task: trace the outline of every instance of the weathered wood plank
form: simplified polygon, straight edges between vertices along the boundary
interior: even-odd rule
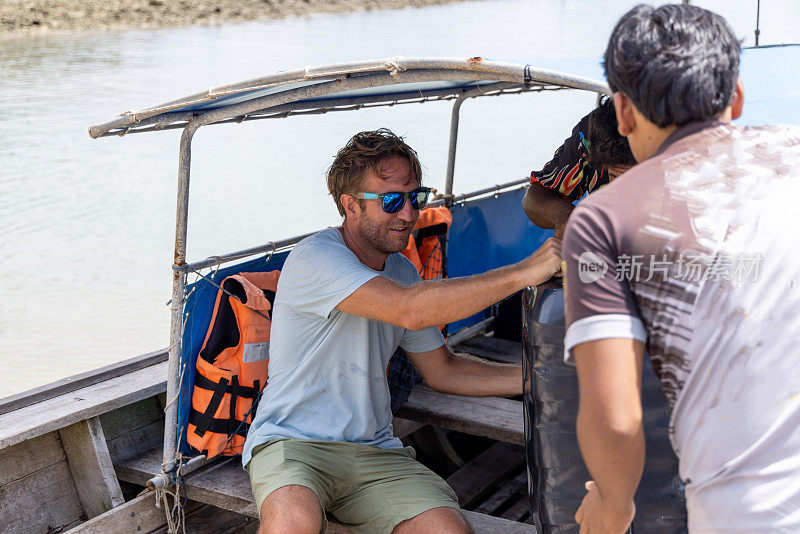
[[[510,481],[504,482],[494,494],[476,507],[474,511],[487,514],[494,514],[505,504],[512,500],[516,496],[527,493],[526,482],[527,484],[527,474],[523,472]]]
[[[123,534],[146,534],[154,531],[167,524],[164,509],[155,507],[154,493],[148,493],[139,496],[87,521],[81,525],[71,530],[69,534],[104,534],[108,533]]]
[[[91,418],[119,407],[150,397],[166,390],[167,362],[162,362],[84,388],[48,399],[42,402],[0,415],[0,450],[28,439],[54,431],[82,420]]]
[[[138,356],[83,373],[75,375],[32,389],[5,398],[0,401],[0,415],[61,395],[140,369],[151,366],[157,363],[167,360],[168,356],[166,349],[157,351]]]
[[[243,534],[250,533],[255,534],[258,526],[258,520],[253,518],[208,505],[201,505],[197,509],[186,513],[186,534]],[[150,534],[167,534],[167,528],[163,526]],[[140,534],[132,532],[130,534]]]
[[[443,394],[439,393],[424,385],[416,385],[408,400],[398,413],[400,417],[474,435],[483,436],[498,440],[521,445],[525,444],[522,402],[496,397],[471,397]]]
[[[476,336],[454,347],[454,350],[458,352],[464,352],[487,359],[500,362],[521,364],[523,351],[521,343],[513,341],[491,337],[481,336]]]
[[[527,490],[525,495],[521,497],[510,507],[500,515],[500,517],[514,521],[521,521],[528,517],[530,513],[529,501],[527,495]]]
[[[162,419],[151,423],[144,427],[138,428],[117,437],[107,442],[110,456],[114,464],[126,459],[138,456],[143,453],[151,449],[159,447],[163,444],[164,428],[164,423]]]
[[[154,421],[159,420],[163,422],[164,416],[156,395],[151,397],[100,415],[100,419],[107,442],[112,440],[137,428],[143,427]]]
[[[23,442],[0,451],[0,488],[13,481],[22,478],[42,469],[49,467],[65,460],[65,455],[61,444],[56,433],[52,432]]]
[[[425,425],[425,424],[398,417],[394,417],[392,423],[394,434],[397,438],[402,439],[417,431]]]
[[[461,506],[467,508],[472,508],[481,497],[499,481],[505,479],[525,464],[525,457],[524,448],[516,445],[501,442],[497,442],[484,451],[447,478],[448,483],[458,495]]]
[[[239,458],[231,458],[213,463],[185,477],[186,496],[191,499],[253,517],[258,517],[247,474],[239,462]],[[142,484],[160,471],[160,450],[153,450],[139,458],[125,461],[117,465],[117,472],[121,479],[131,482]],[[530,525],[513,522],[468,511],[463,512],[477,534],[494,534],[498,532],[514,534],[536,534],[536,529]],[[349,530],[332,521],[327,532],[335,534],[349,534]]]
[[[100,416],[101,421],[108,445],[109,452],[114,463],[132,457],[137,456],[153,448],[159,447],[163,443],[164,417],[157,395],[133,404],[112,411]]]
[[[82,508],[65,459],[55,464],[36,471],[28,475],[10,482],[0,487],[0,524],[3,534],[28,534],[42,532],[52,532],[72,524],[84,517]]]
[[[88,419],[58,430],[63,445],[70,471],[82,505],[88,518],[95,517],[125,502],[115,474],[100,421],[98,417]]]
[[[241,458],[235,457],[216,461],[185,477],[186,498],[254,517],[258,517],[248,475],[241,465]],[[156,448],[139,457],[121,462],[115,466],[117,474],[121,480],[141,485],[145,485],[150,478],[161,472],[161,451]]]
[[[535,526],[528,524],[520,523],[467,510],[461,510],[472,527],[476,534],[537,534],[538,532]]]

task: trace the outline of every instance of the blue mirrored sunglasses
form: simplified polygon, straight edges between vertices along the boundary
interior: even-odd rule
[[[355,194],[355,198],[364,199],[376,199],[381,200],[382,210],[387,213],[396,213],[402,210],[406,200],[410,200],[412,208],[418,210],[424,208],[428,201],[428,198],[431,190],[427,187],[420,187],[408,192],[367,193],[365,192]]]

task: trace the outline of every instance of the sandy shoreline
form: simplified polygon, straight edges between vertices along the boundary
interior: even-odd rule
[[[0,0],[0,35],[19,35],[104,29],[152,28],[200,24],[207,25],[231,22],[266,20],[317,13],[334,13],[410,7],[421,7],[455,2],[460,0]]]

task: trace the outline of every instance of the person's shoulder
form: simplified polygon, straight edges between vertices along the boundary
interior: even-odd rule
[[[409,282],[413,282],[419,279],[419,273],[414,265],[406,256],[401,253],[392,253],[387,259],[387,265],[389,273],[392,277],[396,277],[398,281]]]
[[[327,229],[317,232],[299,241],[293,248],[286,260],[283,270],[292,270],[297,263],[309,266],[314,263],[314,259],[337,254],[338,252],[347,250],[338,228],[327,228]]]
[[[317,232],[303,239],[296,244],[291,253],[297,255],[305,254],[310,251],[320,250],[320,248],[331,247],[345,247],[344,241],[338,228],[331,227]]]
[[[573,136],[579,137],[579,132],[584,134],[584,136],[588,136],[588,129],[590,120],[591,112],[590,112],[580,119],[580,120],[574,127],[572,131]]]
[[[641,189],[645,182],[636,166],[609,184],[592,193],[578,203],[569,218],[564,238],[565,246],[567,242],[581,241],[600,238],[608,242],[620,242],[646,219],[646,208]]]
[[[749,126],[736,128],[743,136],[752,138],[762,142],[770,142],[775,143],[775,146],[794,147],[800,144],[800,126],[792,125],[769,125],[767,126]]]

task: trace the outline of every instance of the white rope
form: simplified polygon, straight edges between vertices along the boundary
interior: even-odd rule
[[[178,462],[176,472],[175,492],[168,491],[169,477],[163,470],[167,468],[162,462],[162,473],[158,474],[156,478],[160,478],[164,481],[163,485],[157,485],[155,492],[155,504],[157,508],[161,508],[162,503],[167,525],[167,534],[179,534],[179,528],[182,534],[186,534],[185,527],[185,512],[180,501],[180,474],[183,463],[183,456],[179,452],[176,457]],[[173,503],[171,507],[169,503],[168,496],[172,497]]]

